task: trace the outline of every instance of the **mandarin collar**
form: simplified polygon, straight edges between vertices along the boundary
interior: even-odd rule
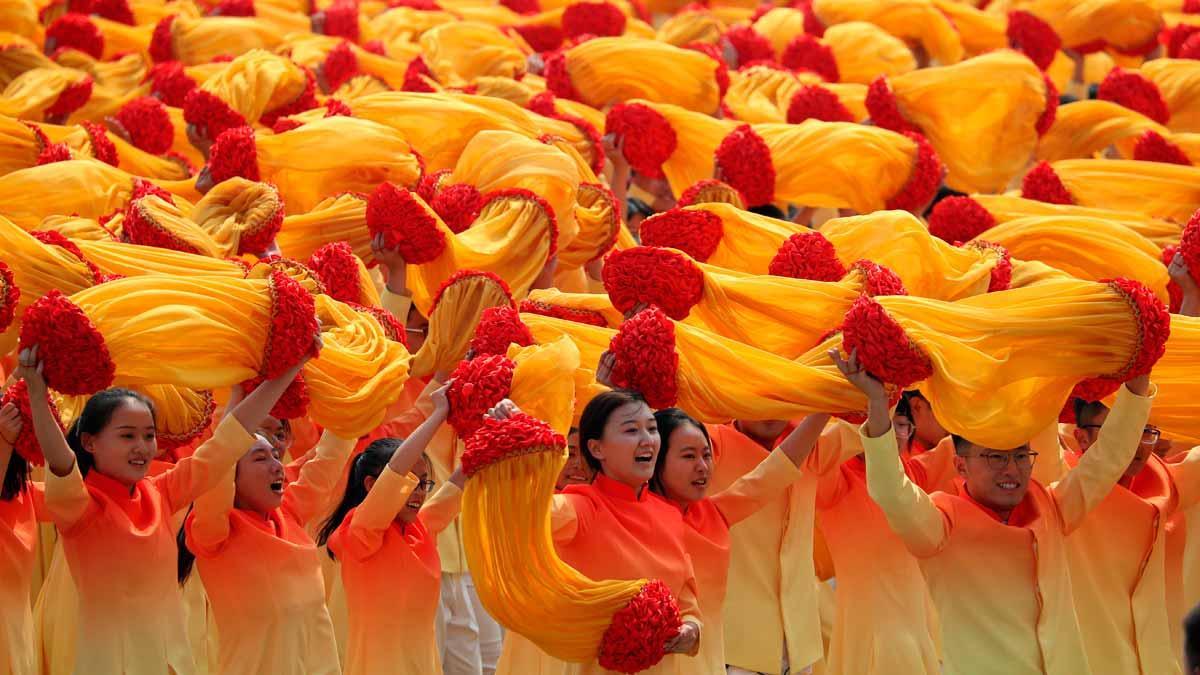
[[[624,501],[641,502],[646,500],[650,492],[647,486],[643,483],[640,493],[627,485],[609,478],[598,472],[592,484],[598,491],[602,493]]]
[[[128,501],[132,498],[136,491],[137,484],[131,487],[98,471],[93,467],[85,478],[85,483],[90,486],[97,488],[106,495],[115,500],[120,501]]]
[[[1033,479],[1030,479],[1030,486],[1020,503],[1013,508],[1006,522],[996,511],[978,501],[970,495],[963,478],[959,477],[955,481],[960,496],[981,510],[999,523],[1010,526],[1019,527],[1029,527],[1040,514],[1031,492]]]

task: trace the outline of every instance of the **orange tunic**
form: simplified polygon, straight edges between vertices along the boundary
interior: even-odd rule
[[[349,631],[345,671],[349,675],[419,675],[441,672],[435,632],[435,624],[440,594],[441,567],[435,537],[457,514],[461,492],[453,483],[447,483],[424,505],[417,520],[406,525],[394,520],[416,485],[416,478],[386,468],[359,507],[350,511],[329,542],[329,547],[338,557],[349,610]]]
[[[46,507],[62,535],[64,552],[79,595],[79,628],[76,653],[76,673],[164,673],[172,670],[178,675],[193,673],[192,655],[187,639],[182,598],[176,576],[177,549],[170,515],[183,509],[199,495],[212,488],[253,444],[253,438],[232,416],[221,423],[210,440],[166,472],[140,481],[131,489],[94,470],[82,479],[77,464],[65,477],[46,473]]]
[[[0,500],[0,674],[29,675],[36,672],[33,626],[29,594],[38,541],[38,514],[43,508],[43,492],[40,485],[31,483],[11,500]]]
[[[304,526],[320,515],[355,443],[325,433],[318,444],[316,456],[304,464],[298,480],[286,486],[281,506],[266,516],[234,507],[235,487],[232,469],[218,485],[198,499],[186,523],[187,544],[195,554],[218,630],[219,673],[319,675],[341,672],[333,629],[326,606],[318,549]]]

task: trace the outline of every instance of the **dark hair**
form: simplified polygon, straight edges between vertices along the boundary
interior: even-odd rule
[[[957,191],[950,188],[943,184],[938,189],[926,210],[926,214],[930,212],[938,203],[945,199],[950,197],[967,196],[967,193]]]
[[[782,220],[786,220],[787,218],[786,214],[779,208],[773,204],[768,204],[759,205],[753,206],[747,209],[750,212],[776,219]]]
[[[1187,672],[1192,673],[1200,669],[1200,605],[1190,611],[1183,621],[1183,626],[1185,634],[1185,655]]]
[[[24,490],[27,489],[30,475],[30,468],[28,462],[19,454],[14,449],[11,454],[10,459],[4,473],[2,486],[0,486],[0,501],[11,501]]]
[[[635,390],[615,389],[598,395],[587,404],[581,415],[579,426],[581,454],[591,469],[598,474],[602,472],[602,463],[590,453],[588,445],[590,440],[600,440],[603,436],[605,426],[611,416],[618,408],[631,403],[646,403],[644,396]]]
[[[125,388],[111,388],[92,395],[88,400],[66,436],[66,441],[75,454],[81,475],[86,476],[94,465],[94,456],[83,448],[82,434],[98,434],[110,423],[115,412],[130,399],[142,403],[149,409],[152,420],[156,421],[154,403],[141,393]]]
[[[676,429],[689,424],[700,430],[704,437],[711,447],[711,439],[704,425],[679,408],[667,408],[655,412],[654,414],[661,440],[660,450],[656,458],[654,473],[649,485],[650,490],[664,497],[665,493],[662,482],[662,474],[669,448],[670,437]]]
[[[911,408],[911,399],[919,399],[928,402],[928,401],[919,390],[914,389],[912,390],[906,390],[902,392],[901,398],[903,402]]]
[[[963,456],[967,456],[970,450],[975,444],[960,435],[955,434],[951,434],[955,450],[956,455]]]
[[[1081,398],[1075,398],[1073,401],[1073,409],[1075,417],[1075,424],[1078,426],[1092,424],[1099,415],[1108,410],[1107,406],[1101,402],[1097,401],[1087,401]]]
[[[366,477],[379,478],[397,449],[403,443],[403,439],[387,437],[374,440],[353,460],[343,497],[327,520],[323,523],[318,533],[317,542],[318,546],[324,546],[340,526],[349,512],[361,504],[366,497],[368,491],[365,483]],[[336,559],[332,550],[328,550],[329,558]]]

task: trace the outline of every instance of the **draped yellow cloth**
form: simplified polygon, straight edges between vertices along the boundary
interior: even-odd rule
[[[35,131],[26,124],[12,117],[0,116],[0,176],[22,169],[32,167],[37,165],[38,156],[43,149]]]
[[[720,93],[715,74],[718,63],[700,52],[683,49],[653,40],[625,37],[607,37],[589,40],[565,51],[565,67],[570,86],[579,94],[581,101],[596,108],[603,108],[616,102],[640,99],[672,104],[707,114],[717,113],[720,100]]]
[[[953,23],[929,0],[899,0],[887,3],[880,3],[869,0],[813,0],[812,9],[818,19],[827,26],[855,21],[871,22],[898,38],[921,45],[930,58],[943,65],[956,63],[964,57],[963,44]]]
[[[47,110],[53,107],[63,92],[70,87],[82,84],[89,76],[81,71],[56,66],[37,68],[24,71],[11,80],[0,92],[0,115],[17,118],[41,121]]]
[[[177,16],[170,26],[170,45],[175,59],[186,65],[210,63],[214,58],[227,54],[236,54],[257,48],[272,50],[282,43],[284,35],[274,22],[253,17],[194,17]],[[149,44],[149,34],[143,44]]]
[[[795,95],[805,85],[816,85],[833,93],[856,120],[864,120],[869,116],[865,106],[866,85],[851,83],[823,83],[812,73],[793,73],[762,65],[747,68],[731,74],[731,83],[724,102],[738,120],[753,123],[779,123],[788,122],[788,110]]]
[[[1050,165],[1076,203],[1083,206],[1129,211],[1183,223],[1187,221],[1200,205],[1200,168],[1156,162],[1121,160],[1072,159],[1055,162]]]
[[[120,238],[123,228],[123,214],[117,213],[102,226],[97,220],[70,216],[47,216],[33,231],[53,231],[58,232],[71,239],[79,241],[105,241],[110,242]]]
[[[1064,47],[1076,47],[1101,40],[1118,49],[1132,51],[1140,49],[1153,42],[1162,26],[1162,17],[1152,0],[1013,0],[1000,4],[997,8],[1025,10],[1046,22],[1059,34]]]
[[[333,50],[343,44],[348,44],[360,73],[357,77],[367,76],[390,88],[398,90],[404,86],[407,62],[396,55],[390,57],[370,52],[355,44],[347,42],[340,37],[312,34],[296,34],[288,37],[287,47],[290,51],[290,57],[296,63],[312,69],[317,70]],[[339,98],[356,98],[347,96],[349,85],[344,85],[330,94]]]
[[[196,223],[190,216],[190,209],[180,207],[156,195],[146,195],[135,200],[129,204],[128,213],[142,227],[140,231],[132,222],[126,226],[136,242],[156,246],[159,238],[168,238],[173,249],[186,251],[213,258],[226,258],[232,256],[236,250],[219,242],[210,235],[208,231]],[[146,237],[144,241],[138,239],[144,232]]]
[[[1055,122],[1038,143],[1037,158],[1052,162],[1064,159],[1079,158],[1089,158],[1111,146],[1116,146],[1125,158],[1132,158],[1132,143],[1123,141],[1135,139],[1150,130],[1170,140],[1173,136],[1168,129],[1138,112],[1109,101],[1088,100],[1074,102],[1061,107],[1057,110]],[[1200,147],[1196,147],[1197,157],[1200,158]]]
[[[1178,242],[1182,232],[1181,224],[1131,211],[1124,211],[1116,209],[1054,204],[1022,198],[1014,195],[972,195],[971,199],[979,204],[999,223],[1028,216],[1053,215],[1100,218],[1121,224],[1149,239],[1161,248]]]
[[[721,226],[720,237],[711,255],[701,261],[717,267],[753,274],[768,274],[771,262],[784,242],[791,236],[810,231],[806,227],[784,220],[780,220],[741,209],[731,204],[719,203],[702,203],[682,208],[683,215],[677,215],[675,211],[658,214],[644,221],[639,228],[646,244],[683,248],[679,245],[686,240],[687,232],[672,233],[671,228],[663,227],[663,232],[659,232],[660,225],[676,218],[691,218],[686,214],[707,213],[719,218]]]
[[[284,205],[278,190],[270,184],[252,181],[241,178],[231,178],[215,186],[196,202],[190,213],[190,218],[218,244],[224,253],[223,257],[231,257],[239,252],[258,254],[265,250],[264,243],[270,243],[266,232],[282,218]],[[248,241],[254,243],[257,250],[243,250],[243,243]]]
[[[1166,352],[1154,369],[1153,379],[1160,389],[1151,412],[1150,423],[1159,426],[1165,436],[1183,442],[1200,443],[1200,419],[1195,407],[1200,399],[1196,390],[1195,365],[1200,357],[1200,318],[1171,315],[1171,335],[1167,342]]]
[[[259,49],[252,49],[237,56],[228,66],[199,85],[200,90],[210,93],[226,103],[234,111],[242,115],[248,124],[254,125],[265,113],[289,104],[300,96],[306,85],[305,71],[290,59]]]
[[[429,317],[426,340],[421,348],[414,356],[412,371],[415,376],[420,377],[451,370],[466,356],[470,342],[484,310],[494,307],[512,307],[513,301],[507,290],[489,274],[467,271],[461,276],[457,277],[444,287]]]
[[[22,315],[29,306],[52,290],[59,290],[68,295],[90,287],[96,282],[86,264],[64,248],[49,244],[43,243],[5,218],[0,217],[0,261],[6,264],[11,272],[20,294],[11,325],[3,327],[0,337],[0,355],[10,354],[16,346],[21,326]]]
[[[118,168],[135,176],[168,181],[186,181],[189,177],[188,171],[181,163],[165,157],[153,155],[138,148],[114,133],[106,133],[105,136],[115,149]],[[98,158],[99,154],[88,130],[80,126],[64,126],[44,124],[39,126],[47,136],[51,142],[63,142],[80,157]]]
[[[904,41],[877,25],[864,21],[851,21],[829,26],[819,40],[830,49],[836,61],[841,82],[868,84],[877,77],[902,74],[916,69],[917,65],[915,57]],[[754,30],[768,39],[775,51],[777,58],[782,56],[789,42],[805,32],[804,24],[805,16],[801,10],[777,6],[763,15],[753,25]]]
[[[460,21],[440,25],[422,34],[419,41],[423,56],[430,70],[440,83],[448,85],[460,85],[482,76],[518,77],[525,69],[525,55],[517,43],[495,26],[473,21]]]
[[[577,293],[565,292],[556,288],[532,290],[527,299],[530,303],[544,308],[548,306],[580,311],[588,314],[590,318],[600,320],[610,328],[618,328],[624,319],[623,314],[613,306],[607,295],[603,293]],[[534,311],[526,307],[523,302],[523,311],[528,313]],[[585,351],[585,357],[590,354]]]
[[[1158,87],[1171,114],[1167,127],[1178,132],[1200,132],[1200,63],[1192,59],[1178,59],[1160,58],[1149,61],[1142,65],[1138,72],[1146,77]]]
[[[367,199],[365,195],[346,193],[324,199],[306,212],[287,215],[276,241],[283,254],[294,259],[307,259],[315,250],[328,243],[344,241],[350,244],[358,257],[369,262],[375,261],[371,250],[371,239],[366,220]]]
[[[678,47],[682,47],[688,44],[698,42],[706,44],[716,44],[729,27],[716,16],[707,10],[696,10],[676,13],[665,20],[659,27],[655,37],[658,41]]]
[[[176,251],[153,246],[145,246],[108,240],[85,241],[75,240],[86,258],[106,274],[123,276],[164,275],[211,277],[222,277],[232,279],[243,279],[247,268],[235,261]]]

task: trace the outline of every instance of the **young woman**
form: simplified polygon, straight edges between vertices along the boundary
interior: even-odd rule
[[[52,417],[35,345],[20,352],[18,377],[24,379],[29,391],[33,427],[46,459],[46,508],[61,533],[68,564],[80,597],[76,672],[193,673],[194,667],[185,629],[183,607],[175,572],[176,545],[170,517],[217,483],[255,441],[248,430],[256,428],[298,373],[303,361],[277,378],[264,382],[224,419],[208,442],[160,476],[146,477],[157,448],[153,407],[147,399],[127,389],[110,389],[91,396],[67,438]]]
[[[707,623],[697,662],[691,672],[719,675],[725,672],[722,608],[726,592],[730,555],[729,528],[755,512],[802,475],[799,467],[814,446],[830,416],[824,414],[810,415],[771,453],[754,469],[717,494],[706,496],[714,464],[712,448],[706,427],[681,410],[673,408],[658,411],[654,415],[664,446],[657,458],[649,488],[679,508],[686,526],[685,542],[695,569],[700,608]]]
[[[556,488],[561,491],[569,485],[582,485],[591,483],[595,473],[583,458],[580,448],[580,436],[578,428],[572,427],[569,431],[567,438],[568,457],[556,483]]]
[[[344,496],[322,528],[318,539],[341,563],[341,579],[346,592],[349,615],[349,632],[345,668],[347,674],[414,675],[441,672],[435,630],[440,588],[441,565],[435,538],[458,513],[462,476],[456,472],[429,502],[425,502],[433,484],[430,463],[423,451],[448,415],[446,385],[431,393],[434,411],[406,440],[386,438],[373,442],[354,460]]]
[[[0,469],[3,473],[0,488],[0,672],[26,675],[36,672],[33,644],[33,628],[29,599],[33,568],[36,560],[38,537],[38,512],[42,510],[42,490],[29,481],[29,463],[14,451],[15,442],[22,429],[22,423],[16,405],[9,403],[0,408]]]

